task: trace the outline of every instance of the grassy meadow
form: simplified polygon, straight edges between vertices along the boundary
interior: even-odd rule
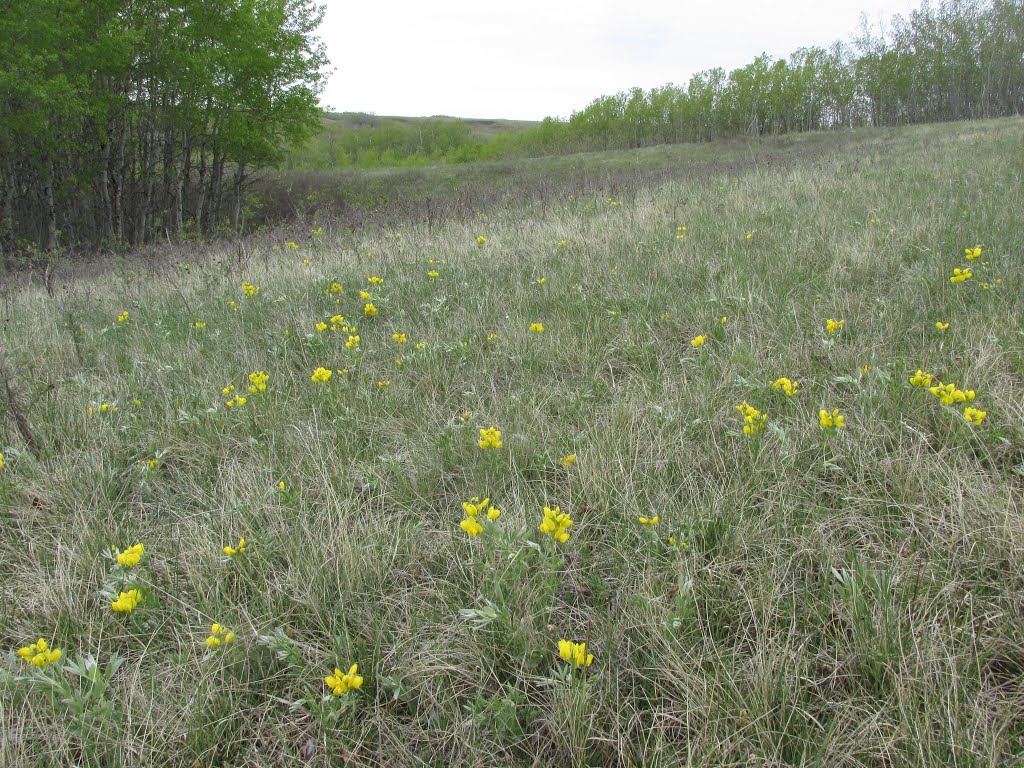
[[[576,165],[659,161],[625,186],[572,188],[568,171],[549,196],[540,165],[523,166],[539,188],[454,217],[349,227],[318,219],[252,236],[242,247],[202,244],[56,276],[50,292],[16,274],[5,279],[0,313],[0,759],[2,766],[855,766],[1015,766],[1024,764],[1024,119],[737,142],[722,150],[747,161],[684,173],[691,147],[574,157]]]

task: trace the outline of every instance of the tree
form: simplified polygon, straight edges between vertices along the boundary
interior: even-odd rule
[[[319,128],[318,100],[327,62],[321,42],[314,36],[324,10],[309,0],[9,0],[0,6],[0,247],[7,252],[19,241],[32,241],[45,251],[61,245],[138,244],[158,237],[179,238],[187,229],[207,233],[226,223],[238,228],[246,181],[253,170],[280,163],[286,145],[304,140]]]

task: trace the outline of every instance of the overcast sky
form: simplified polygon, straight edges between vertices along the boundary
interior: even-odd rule
[[[638,86],[646,89],[672,82],[684,85],[694,72],[718,66],[731,70],[746,64],[762,52],[783,58],[800,46],[827,45],[838,39],[847,40],[857,28],[862,11],[875,21],[919,7],[913,0],[720,0],[713,2],[646,0],[520,0],[497,3],[486,0],[372,0],[360,2],[323,0],[328,10],[319,34],[326,43],[334,71],[321,99],[332,111],[357,111],[388,115],[430,115],[537,120],[547,116],[567,116],[599,96]]]

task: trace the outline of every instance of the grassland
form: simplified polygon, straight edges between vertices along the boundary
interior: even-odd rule
[[[751,162],[681,171],[688,148],[628,155],[663,159],[627,184],[547,193],[541,185],[452,216],[345,227],[330,219],[255,237],[238,249],[195,245],[185,258],[131,259],[44,289],[6,279],[0,340],[5,418],[0,423],[0,647],[0,765],[181,766],[1014,766],[1024,762],[1024,342],[1022,331],[1024,124],[1020,119],[856,133],[830,148],[820,135],[745,146]],[[909,380],[919,368],[977,397],[951,406]],[[502,513],[471,538],[461,524],[471,497],[487,497]],[[64,656],[38,669],[14,654],[42,636]],[[563,543],[538,530],[546,505],[572,516]],[[323,680],[355,663],[363,685],[336,697]],[[559,640],[586,642],[594,663],[579,668],[559,657]],[[743,401],[767,415],[763,430],[744,435]],[[136,565],[117,564],[111,553],[141,542],[146,550]],[[136,587],[142,600],[130,613],[111,610],[114,598]],[[234,642],[207,647],[213,622],[231,628]],[[500,429],[502,448],[479,448],[480,428]],[[823,430],[819,410],[840,409],[845,427]],[[771,386],[781,376],[799,382],[793,398]],[[964,420],[966,404],[988,414],[978,426]],[[267,373],[266,391],[247,392],[256,371]],[[951,284],[952,270],[970,265],[973,278]],[[334,372],[326,383],[311,380],[318,366]]]

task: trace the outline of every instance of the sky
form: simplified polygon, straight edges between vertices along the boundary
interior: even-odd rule
[[[863,12],[875,24],[919,6],[910,0],[675,0],[518,0],[514,3],[479,0],[373,0],[356,3],[340,0],[321,0],[327,11],[319,31],[334,70],[320,99],[328,110],[411,116],[446,115],[462,117],[538,120],[548,116],[567,117],[598,97],[638,86],[647,89],[670,83],[685,85],[693,73],[719,66],[729,70],[744,66],[764,51],[781,59],[797,48],[851,40]]]

